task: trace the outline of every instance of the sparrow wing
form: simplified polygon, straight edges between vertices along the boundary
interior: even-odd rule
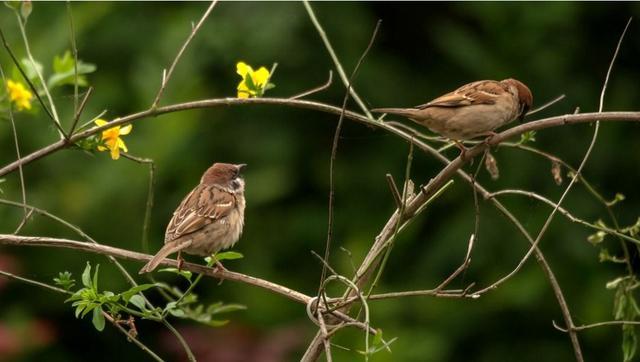
[[[495,104],[498,97],[506,91],[506,88],[500,82],[484,80],[482,81],[478,81],[467,84],[451,92],[437,98],[425,104],[420,105],[414,108],[423,109],[431,107],[458,107],[483,104]]]
[[[236,199],[233,194],[215,186],[206,185],[200,184],[186,196],[174,213],[170,221],[165,234],[165,242],[177,239],[182,236],[196,231],[207,225],[228,215],[236,206]]]

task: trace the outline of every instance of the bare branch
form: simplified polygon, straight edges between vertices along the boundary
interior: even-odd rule
[[[164,68],[163,73],[161,86],[152,104],[151,109],[156,108],[165,89],[167,84],[170,79],[173,72],[176,66],[185,50],[200,28],[213,9],[217,2],[217,0],[213,0],[197,24],[193,26],[191,32],[182,46],[178,52],[171,65],[168,72]]]
[[[333,73],[330,69],[329,72],[329,76],[327,80],[324,84],[319,86],[290,97],[289,99],[297,99],[305,97],[318,92],[322,91],[326,89],[330,86],[332,82]]]

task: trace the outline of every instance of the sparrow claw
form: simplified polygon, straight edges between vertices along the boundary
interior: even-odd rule
[[[178,272],[180,272],[182,267],[184,263],[184,259],[181,257],[181,253],[179,250],[177,258],[177,266]]]
[[[214,272],[227,272],[228,270],[228,269],[224,267],[222,263],[220,261],[216,260],[214,265],[212,267],[214,270]],[[218,285],[221,285],[224,280],[224,278],[223,277],[219,277],[219,281]]]
[[[484,143],[485,143],[487,147],[491,147],[490,142],[498,133],[497,133],[493,131],[489,131],[482,135],[486,137],[483,142]]]
[[[451,140],[455,143],[454,144],[461,152],[459,156],[462,160],[466,160],[466,154],[468,149],[460,142],[456,140]]]

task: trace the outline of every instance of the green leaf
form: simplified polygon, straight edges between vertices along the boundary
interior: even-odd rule
[[[206,324],[212,327],[220,327],[225,325],[229,323],[229,320],[215,320],[213,319],[207,322],[204,322],[204,324]]]
[[[256,85],[253,81],[252,77],[250,74],[247,74],[246,78],[245,76],[245,84],[250,91],[258,92],[258,88]]]
[[[105,323],[105,319],[103,314],[102,313],[102,308],[100,307],[96,307],[93,311],[93,315],[92,322],[97,331],[101,331],[104,329]]]
[[[614,256],[609,253],[608,249],[604,248],[603,247],[600,251],[599,256],[599,261],[602,262],[609,261],[607,262],[620,263],[626,263],[625,259]]]
[[[623,325],[623,340],[622,344],[623,356],[623,360],[626,362],[631,361],[635,355],[637,350],[637,336],[635,333],[635,329],[633,325]]]
[[[191,281],[192,273],[192,272],[184,270],[180,270],[180,271],[176,268],[164,268],[157,271],[162,272],[167,272],[177,274],[183,277],[189,281]]]
[[[244,305],[238,304],[230,304],[217,303],[210,305],[207,309],[207,313],[210,314],[219,314],[232,312],[241,310],[245,310],[248,308]]]
[[[35,61],[32,63],[30,59],[26,58],[22,58],[20,62],[23,70],[28,79],[35,85],[40,84],[38,73],[42,74],[43,66],[39,62]],[[14,78],[19,80],[22,76]]]
[[[134,305],[140,310],[144,311],[145,309],[145,301],[143,297],[137,294],[131,297],[128,302]]]
[[[122,298],[127,302],[129,302],[130,298],[140,292],[156,286],[155,284],[142,284],[135,287],[133,287],[126,291],[121,293]]]
[[[98,289],[98,280],[99,264],[97,264],[96,267],[93,277],[93,288],[96,292]]]
[[[267,83],[263,88],[263,91],[269,90],[274,88],[276,87],[275,84],[271,83]]]
[[[605,238],[606,234],[604,231],[599,231],[594,234],[590,235],[587,239],[588,242],[594,245],[596,245],[604,241],[604,236]]]
[[[185,318],[186,314],[185,313],[182,309],[169,309],[168,312],[173,316],[180,318]]]
[[[66,271],[64,272],[59,272],[58,276],[57,278],[53,278],[54,283],[59,286],[60,286],[66,290],[70,290],[75,284],[75,280],[72,278],[72,274],[70,272]]]
[[[606,283],[606,289],[615,289],[619,287],[621,283],[625,281],[628,277],[626,276],[624,277],[619,277]]]
[[[244,257],[242,253],[231,251],[226,251],[228,252],[223,252],[215,254],[214,256],[217,261],[230,260],[240,259]]]
[[[625,200],[625,195],[624,195],[620,193],[616,193],[613,200],[606,202],[607,206],[612,206],[624,200]]]
[[[91,272],[91,266],[89,262],[87,262],[87,264],[82,274],[82,282],[85,287],[90,288],[92,287],[91,282],[90,274]]]
[[[48,78],[47,85],[51,88],[64,85],[74,85],[76,81],[76,66],[75,60],[70,51],[68,50],[61,56],[55,56],[53,62],[53,67],[54,73]],[[81,60],[78,60],[77,67],[77,75],[78,73],[77,82],[78,86],[86,87],[88,84],[86,77],[84,75],[94,72],[97,68],[96,65],[89,63],[85,63]]]

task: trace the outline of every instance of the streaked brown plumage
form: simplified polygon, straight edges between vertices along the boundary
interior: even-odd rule
[[[183,251],[190,254],[205,256],[233,246],[238,240],[242,232],[244,221],[245,200],[244,195],[244,180],[240,177],[240,172],[244,164],[237,165],[222,163],[215,163],[204,173],[199,184],[185,197],[174,213],[167,227],[165,235],[165,244],[151,260],[139,272],[144,273],[153,271],[165,257],[173,253]]]
[[[518,118],[522,119],[532,105],[533,98],[529,88],[520,81],[513,79],[506,79],[501,81],[489,80],[483,80],[470,83],[437,98],[425,104],[412,108],[388,108],[372,109],[373,112],[396,114],[406,117],[428,128],[432,131],[450,139],[458,141],[491,134],[494,130]]]

